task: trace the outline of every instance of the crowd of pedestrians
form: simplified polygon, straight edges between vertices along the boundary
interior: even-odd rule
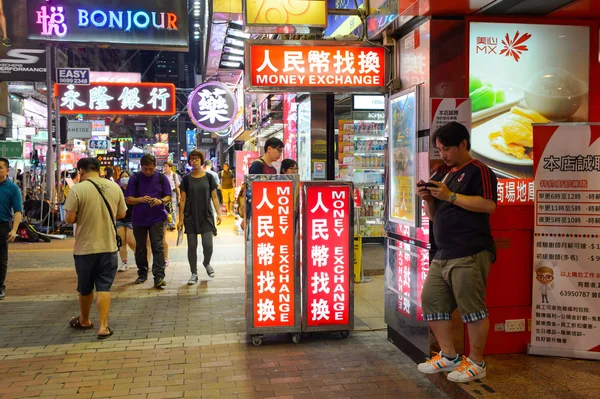
[[[84,158],[79,160],[75,171],[64,177],[72,179],[72,184],[64,184],[64,221],[75,226],[74,260],[77,276],[77,290],[79,294],[79,314],[68,321],[73,329],[94,329],[89,313],[94,300],[93,290],[97,292],[96,302],[99,314],[98,339],[106,339],[115,333],[108,325],[111,288],[117,273],[130,270],[127,247],[134,252],[137,271],[136,284],[145,284],[151,272],[154,288],[161,289],[166,286],[165,270],[168,265],[168,248],[165,237],[167,229],[176,229],[186,236],[188,248],[187,254],[191,275],[188,285],[199,283],[197,247],[201,241],[203,254],[202,264],[208,276],[214,279],[215,271],[211,264],[214,237],[222,221],[221,204],[225,204],[226,216],[233,216],[235,211],[235,174],[226,163],[220,173],[213,171],[213,162],[205,159],[201,150],[190,151],[188,162],[191,171],[181,178],[174,172],[172,163],[166,163],[164,173],[158,171],[155,156],[146,153],[140,160],[140,170],[134,173],[106,167],[102,176],[100,162],[94,158]],[[5,297],[5,281],[8,269],[8,243],[14,241],[23,211],[21,193],[18,186],[8,179],[9,161],[0,157],[0,300]],[[249,174],[277,174],[277,170],[271,165],[281,157],[283,144],[279,139],[268,139],[265,148],[265,155],[251,166]],[[282,160],[281,174],[296,174],[299,168],[294,160]],[[240,216],[244,215],[243,208],[239,210]]]

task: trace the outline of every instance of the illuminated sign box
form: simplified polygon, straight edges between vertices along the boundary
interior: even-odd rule
[[[56,106],[60,108],[61,114],[66,115],[133,115],[166,116],[173,115],[176,111],[176,103],[175,86],[170,83],[93,83],[89,85],[54,85],[54,91],[56,98]]]
[[[347,331],[353,329],[353,275],[354,271],[353,248],[353,200],[352,183],[312,182],[303,182],[302,186],[303,254],[303,331]]]
[[[327,27],[327,2],[323,0],[288,0],[284,1],[276,0],[244,0],[244,14],[245,26],[251,27],[254,26],[266,27],[287,26]]]
[[[367,46],[360,42],[317,41],[246,41],[246,86],[249,90],[279,92],[283,91],[336,92],[369,92],[385,90],[385,51],[384,47]]]
[[[353,111],[367,111],[374,110],[381,111],[385,110],[385,99],[384,95],[353,95],[352,99],[353,103]]]
[[[244,180],[246,184],[247,224],[245,237],[246,243],[246,330],[249,335],[268,333],[292,333],[301,331],[300,272],[298,267],[299,255],[299,244],[297,220],[298,176],[292,175],[246,175]],[[254,345],[260,344],[260,340],[256,341],[253,336]],[[237,165],[241,170],[243,165]]]
[[[141,73],[131,72],[108,72],[90,71],[90,80],[92,83],[99,82],[105,82],[128,83],[137,83],[141,82]]]
[[[27,0],[28,38],[32,40],[77,43],[112,44],[123,47],[178,50],[187,51],[189,40],[187,0],[164,1],[160,0],[149,2],[141,0],[121,0],[117,2],[99,3],[88,0],[59,0],[51,2],[44,0]]]

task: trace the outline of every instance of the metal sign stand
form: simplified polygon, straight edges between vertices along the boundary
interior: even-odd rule
[[[264,334],[277,334],[286,333],[291,334],[291,341],[297,344],[300,340],[301,326],[301,284],[299,260],[300,256],[298,213],[298,175],[245,175],[246,191],[246,228],[245,237],[246,259],[246,333],[252,337],[252,343],[256,346],[262,345]],[[254,259],[258,244],[254,242],[259,238],[254,229],[253,214],[260,205],[253,203],[253,195],[256,182],[272,184],[283,182],[291,182],[292,189],[291,193],[294,199],[291,205],[292,212],[287,217],[287,222],[293,230],[285,232],[286,237],[293,236],[293,253],[289,254],[289,262],[290,276],[294,286],[292,292],[289,292],[290,300],[293,304],[293,326],[257,326],[256,320],[255,297],[260,294],[255,285],[255,270]],[[273,258],[273,262],[279,264],[280,256]],[[273,223],[273,230],[279,231],[278,226]],[[280,281],[277,274],[274,275],[276,281]],[[281,324],[275,322],[275,317],[272,324]],[[282,265],[276,269],[281,270]],[[273,205],[276,209],[278,205]]]

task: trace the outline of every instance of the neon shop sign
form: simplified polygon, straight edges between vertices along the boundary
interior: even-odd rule
[[[189,41],[186,0],[178,0],[168,3],[158,2],[149,7],[147,0],[122,0],[105,5],[91,0],[27,0],[29,13],[28,17],[29,31],[28,38],[32,40],[107,43],[135,45],[137,49],[144,46],[187,48]]]
[[[97,28],[106,28],[130,31],[134,27],[141,30],[148,29],[152,24],[152,28],[159,29],[178,30],[177,15],[173,13],[136,11],[108,11],[96,10],[90,11],[83,9],[77,9],[79,28],[87,28],[93,26]],[[68,30],[64,13],[64,7],[56,6],[41,6],[39,11],[36,11],[36,24],[41,25],[41,34],[45,36],[54,36],[63,37],[67,34]]]
[[[158,12],[132,11],[107,11],[95,10],[91,12],[82,9],[78,9],[78,27],[87,28],[90,24],[98,28],[104,28],[108,26],[111,29],[118,29],[128,31],[134,26],[139,29],[148,29],[152,23],[152,28],[161,29],[178,30],[177,23],[177,16],[173,13]]]

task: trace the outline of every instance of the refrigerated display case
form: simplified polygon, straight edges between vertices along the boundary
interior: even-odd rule
[[[350,181],[354,183],[355,188],[359,190],[362,201],[361,207],[356,210],[358,222],[356,226],[356,233],[364,238],[383,238],[384,194],[384,180],[385,154],[387,143],[383,121],[345,120],[340,120],[338,127],[338,179]]]

